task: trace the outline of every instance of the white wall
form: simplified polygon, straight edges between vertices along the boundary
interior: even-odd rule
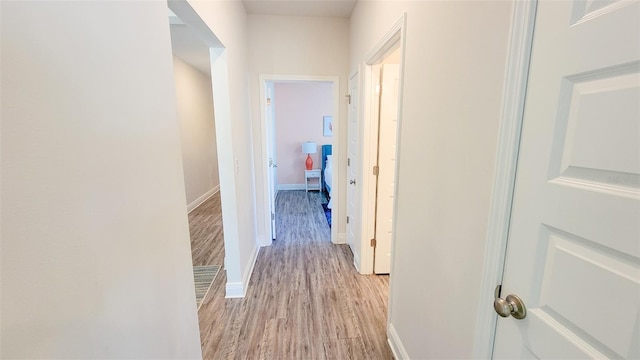
[[[228,91],[214,91],[214,107],[217,138],[218,158],[221,175],[220,179],[221,197],[225,235],[225,267],[227,274],[227,296],[235,297],[244,295],[258,250],[256,233],[255,186],[253,151],[254,145],[252,135],[247,57],[246,16],[244,7],[240,1],[190,1],[188,2],[225,47],[223,52],[214,51],[216,59],[212,69],[212,80],[214,89],[228,88]]]
[[[276,145],[278,164],[278,184],[297,184],[304,187],[304,177],[305,163],[307,155],[302,153],[301,144],[307,141],[315,142],[318,146],[317,154],[310,154],[313,161],[313,168],[318,169],[322,168],[321,146],[325,144],[332,144],[332,137],[324,137],[323,132],[323,116],[333,116],[333,83],[319,82],[284,82],[275,84],[274,106],[275,110]]]
[[[219,189],[219,175],[217,154],[211,78],[175,56],[173,58],[177,98],[178,116],[180,124],[182,157],[185,184],[186,200],[190,210],[201,203],[205,198]]]
[[[349,20],[344,18],[275,16],[263,15],[248,15],[249,72],[251,81],[252,110],[254,125],[253,139],[256,145],[254,149],[256,162],[255,168],[258,221],[258,237],[269,240],[270,224],[265,222],[266,217],[260,215],[269,212],[268,199],[263,182],[267,178],[262,165],[263,148],[260,121],[259,74],[285,75],[339,76],[340,86],[340,98],[347,94],[348,88],[349,60]],[[340,158],[336,158],[336,169],[334,187],[338,188],[345,183],[346,173],[346,149],[347,103],[340,100],[339,114],[334,114],[334,124],[338,129],[334,133],[333,146],[342,150]],[[346,233],[345,199],[342,195],[334,206],[337,233]]]
[[[153,2],[1,2],[2,123],[1,256],[1,312],[2,358],[172,358],[193,359],[201,357],[182,169],[180,145],[166,4]]]
[[[368,53],[406,11],[407,15],[406,52],[404,72],[404,98],[400,133],[398,186],[394,257],[391,274],[390,305],[390,324],[398,334],[398,339],[410,358],[471,358],[477,312],[476,306],[480,296],[493,296],[479,292],[492,184],[510,19],[511,3],[501,1],[407,2],[359,1],[351,18],[351,69],[364,62]]]

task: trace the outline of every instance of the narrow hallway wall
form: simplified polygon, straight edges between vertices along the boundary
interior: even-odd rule
[[[406,33],[402,111],[400,123],[394,246],[390,285],[389,332],[395,341],[401,343],[408,358],[417,359],[448,358],[472,358],[479,298],[493,295],[481,291],[480,286],[490,207],[508,42],[510,30],[512,2],[502,1],[359,1],[351,17],[351,71],[363,65],[371,51],[392,27],[406,14]]]
[[[1,267],[0,330],[2,337],[0,359],[201,359],[201,351],[185,199],[176,104],[166,3],[133,1],[63,2],[1,1],[1,89],[2,146],[0,207],[2,211],[0,263]]]
[[[181,133],[181,144],[187,204],[190,211],[219,189],[219,176],[213,103],[213,97],[210,76],[200,72],[174,55],[173,59],[176,85],[178,113]]]

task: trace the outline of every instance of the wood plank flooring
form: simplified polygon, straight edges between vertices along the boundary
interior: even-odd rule
[[[386,339],[386,327],[388,288],[388,276],[362,276],[355,271],[351,252],[347,245],[335,245],[330,242],[330,231],[321,207],[322,196],[316,192],[292,191],[280,191],[276,202],[277,240],[272,246],[261,248],[245,299],[224,299],[226,276],[224,271],[217,276],[199,311],[200,331],[204,359],[393,359]],[[189,215],[194,259],[194,265],[222,264],[224,257],[221,223],[219,213],[219,195],[210,199]]]
[[[216,265],[223,265],[224,259],[224,243],[222,217],[220,197],[220,193],[218,191],[206,201],[191,212],[188,217],[189,223],[193,266]]]

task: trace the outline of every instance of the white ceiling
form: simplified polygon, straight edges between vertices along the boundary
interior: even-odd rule
[[[242,0],[246,10],[250,14],[286,15],[297,16],[343,17],[349,18],[356,4],[357,0]]]
[[[250,14],[280,15],[293,16],[336,17],[349,18],[358,0],[242,0],[246,10]],[[168,10],[169,21],[171,25],[171,41],[174,55],[204,73],[210,75],[209,49],[193,30],[182,22],[174,13]]]

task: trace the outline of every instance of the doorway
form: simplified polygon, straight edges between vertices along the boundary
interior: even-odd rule
[[[357,107],[361,106],[363,116],[359,126],[349,126],[349,141],[357,141],[361,138],[358,148],[359,155],[349,161],[355,161],[355,168],[348,171],[357,170],[358,178],[349,178],[349,186],[353,187],[353,191],[347,191],[347,214],[354,214],[354,226],[351,232],[349,227],[347,243],[352,247],[355,268],[362,274],[391,274],[397,167],[396,161],[398,154],[399,132],[401,121],[403,45],[405,17],[402,17],[372,51],[363,71],[362,104],[353,109],[349,108],[350,120],[359,118]],[[357,94],[358,81],[356,73],[349,89]],[[351,100],[358,100],[352,94]]]
[[[188,27],[196,33],[199,40],[204,42],[208,49],[213,93],[214,114],[220,186],[222,221],[224,229],[224,257],[223,266],[226,276],[225,297],[230,298],[243,297],[246,291],[246,281],[243,277],[240,255],[237,250],[240,243],[240,229],[237,209],[236,182],[239,181],[235,170],[236,158],[232,141],[233,135],[229,87],[228,53],[222,43],[186,0],[171,0],[168,4],[170,10]]]
[[[373,168],[373,172],[376,176],[375,187],[375,197],[373,225],[374,240],[372,244],[374,248],[373,261],[373,272],[377,274],[389,274],[391,269],[391,256],[394,215],[393,209],[396,183],[395,179],[396,167],[397,147],[399,75],[399,49],[396,50],[383,60],[382,64],[372,67],[376,77],[375,94],[378,98],[378,114],[376,164]]]
[[[179,17],[169,10],[169,19],[178,111],[178,118],[180,126],[182,158],[187,204],[187,210],[191,212],[220,190],[219,174],[212,87],[210,59],[208,46],[198,38],[195,32],[185,25]]]
[[[337,76],[298,76],[260,75],[260,84],[261,114],[263,146],[263,167],[268,175],[264,182],[265,199],[268,210],[265,214],[265,233],[271,234],[271,240],[267,240],[262,246],[270,246],[273,240],[277,240],[275,202],[279,190],[305,190],[305,185],[302,181],[307,182],[301,144],[311,140],[316,146],[316,152],[311,154],[313,158],[313,169],[322,170],[326,160],[322,158],[322,145],[331,145],[333,156],[337,157],[339,153],[338,142],[334,140],[339,138],[338,130],[339,80]],[[276,105],[283,112],[290,113],[291,108],[300,104],[291,103],[284,108],[282,101],[287,101],[286,93],[291,91],[296,85],[300,85],[300,91],[316,91],[323,87],[330,90],[329,100],[332,120],[331,133],[324,132],[324,116],[310,113],[310,119],[297,119],[305,123],[308,128],[304,133],[296,138],[295,129],[293,134],[287,129],[292,127],[279,128],[276,122]],[[331,228],[331,241],[335,243],[337,238],[337,230],[335,226]],[[339,195],[338,186],[333,186],[333,197]],[[321,189],[323,180],[320,175],[316,181]],[[336,216],[337,211],[331,211],[331,222]],[[280,147],[281,156],[277,155]],[[311,106],[315,107],[311,98]]]
[[[218,160],[213,101],[209,47],[174,13],[169,10],[169,18],[173,64],[182,156],[183,175],[187,205],[192,261],[196,294],[196,303],[199,310],[205,301],[210,299],[209,292],[215,281],[219,288],[222,284],[223,278],[220,274],[225,257]]]

